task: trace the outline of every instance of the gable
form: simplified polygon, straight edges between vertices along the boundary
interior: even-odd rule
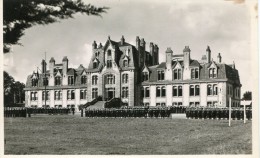
[[[217,68],[217,66],[215,62],[211,62],[208,68],[208,69],[213,68]]]
[[[180,63],[179,62],[178,60],[173,68],[174,69],[182,69],[182,67]]]

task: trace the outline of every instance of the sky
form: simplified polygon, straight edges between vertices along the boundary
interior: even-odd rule
[[[109,0],[87,1],[86,2],[100,7],[105,6],[111,8],[101,17],[93,16],[89,16],[81,14],[76,14],[73,19],[63,20],[57,23],[46,25],[38,25],[26,30],[24,35],[19,42],[24,46],[13,46],[12,53],[4,54],[4,69],[17,80],[25,83],[28,75],[37,70],[37,67],[41,68],[41,60],[44,59],[44,52],[46,52],[47,65],[51,57],[55,57],[56,63],[61,63],[63,57],[67,56],[69,60],[69,67],[77,68],[81,64],[87,68],[92,54],[91,50],[91,46],[94,40],[104,45],[109,36],[113,41],[119,41],[123,34],[127,43],[135,44],[136,35],[146,40],[146,48],[149,52],[149,43],[152,42],[159,46],[159,62],[165,61],[165,50],[170,46],[174,54],[181,54],[185,46],[189,46],[191,50],[191,58],[200,60],[202,55],[206,54],[206,46],[210,46],[213,60],[217,60],[217,54],[221,53],[223,63],[230,64],[234,61],[236,67],[239,71],[240,78],[242,85],[242,93],[253,89],[253,81],[249,76],[253,76],[251,71],[252,66],[251,47],[250,48],[251,40],[250,11],[246,2],[242,0],[233,1],[217,0],[184,0],[180,1],[174,0],[164,0],[160,1],[150,0],[144,0],[140,1],[134,0]]]

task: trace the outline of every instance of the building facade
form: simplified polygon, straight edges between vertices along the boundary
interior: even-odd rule
[[[91,101],[99,96],[102,97],[103,102],[107,101],[113,98],[120,98],[123,106],[204,106],[225,107],[229,105],[229,97],[232,97],[232,106],[240,106],[240,92],[241,86],[238,70],[236,70],[234,63],[230,65],[222,63],[222,58],[219,52],[216,62],[211,57],[211,51],[209,45],[206,49],[205,53],[200,60],[190,59],[191,49],[186,45],[182,53],[176,54],[169,48],[165,51],[166,55],[165,62],[159,63],[159,47],[150,41],[149,47],[149,51],[146,50],[146,41],[142,38],[136,37],[136,45],[134,46],[126,42],[123,36],[120,41],[116,42],[108,38],[104,45],[98,44],[94,41],[92,45],[92,54],[91,61],[86,69],[82,64],[76,69],[72,68],[68,68],[68,61],[67,57],[62,58],[62,63],[56,64],[54,58],[51,58],[49,62],[49,70],[47,70],[47,63],[43,60],[41,64],[42,66],[41,72],[34,72],[28,76],[25,89],[26,105],[30,107],[77,107]]]

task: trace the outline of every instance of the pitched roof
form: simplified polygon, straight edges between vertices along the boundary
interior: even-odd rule
[[[197,67],[201,66],[200,65],[198,61],[196,60],[191,60],[190,62],[190,66]]]

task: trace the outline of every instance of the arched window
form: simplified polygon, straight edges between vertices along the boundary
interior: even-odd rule
[[[213,78],[213,69],[211,67],[209,70],[209,78]]]
[[[60,76],[56,76],[55,79],[55,85],[61,85],[61,77]]]
[[[194,96],[194,86],[192,85],[190,85],[190,96]]]
[[[128,60],[123,60],[123,67],[128,67]]]
[[[200,94],[200,89],[199,85],[196,85],[195,88],[195,96],[199,96]]]
[[[156,87],[156,96],[159,97],[161,96],[161,91],[160,87]]]
[[[213,86],[209,85],[207,87],[207,95],[212,95],[212,87]]]
[[[177,91],[177,86],[173,86],[173,96],[178,96]]]
[[[166,95],[166,90],[164,86],[160,89],[162,90],[161,95],[163,97],[167,96]]]
[[[92,77],[92,85],[97,85],[98,78],[99,77],[95,75],[93,76]]]
[[[145,89],[145,97],[150,97],[150,89],[151,88],[147,87]]]
[[[182,86],[178,86],[178,96],[182,96]]]
[[[98,67],[98,64],[95,60],[93,63],[93,67],[94,69]]]
[[[82,89],[81,91],[80,89],[80,99],[86,99],[87,97],[87,90]]]
[[[218,88],[216,84],[214,84],[213,87],[213,95],[218,95]]]

